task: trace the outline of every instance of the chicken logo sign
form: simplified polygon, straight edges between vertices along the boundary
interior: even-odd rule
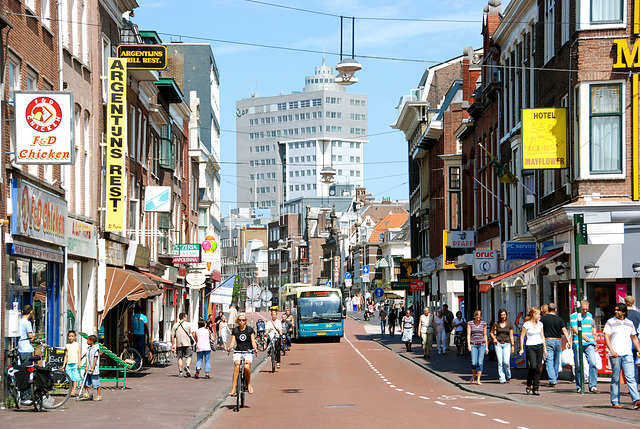
[[[16,128],[15,151],[17,164],[29,164],[58,165],[74,163],[73,142],[73,116],[72,111],[73,101],[72,94],[68,92],[49,92],[15,91],[15,120]]]
[[[47,132],[52,131],[58,127],[62,120],[62,112],[59,104],[54,99],[47,97],[39,97],[31,101],[27,107],[25,114],[30,127],[39,132]]]

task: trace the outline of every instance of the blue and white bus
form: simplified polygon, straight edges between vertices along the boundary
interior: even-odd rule
[[[290,308],[295,320],[294,327],[294,338],[329,338],[339,342],[344,333],[344,308],[341,290],[335,288],[306,286],[296,288],[286,295],[286,306]]]

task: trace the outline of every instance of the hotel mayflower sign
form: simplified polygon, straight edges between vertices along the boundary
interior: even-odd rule
[[[73,104],[72,93],[68,92],[49,92],[15,91],[15,127],[16,131],[15,148],[15,164],[52,164],[61,165],[74,163],[73,137],[73,119],[72,108]]]

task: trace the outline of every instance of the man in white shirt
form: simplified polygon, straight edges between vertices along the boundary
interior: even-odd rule
[[[611,384],[610,392],[612,407],[618,409],[623,408],[620,404],[620,389],[619,385],[620,375],[620,370],[624,371],[630,395],[635,409],[640,409],[640,396],[635,378],[634,363],[634,357],[632,353],[632,344],[635,345],[636,349],[640,349],[640,343],[637,336],[637,331],[632,322],[626,318],[627,312],[627,307],[624,303],[620,303],[615,306],[615,316],[607,321],[604,328],[605,342],[610,354],[610,361],[612,370],[610,386]]]
[[[270,342],[274,345],[271,352],[275,352],[275,356],[277,368],[280,368],[280,354],[281,346],[282,328],[282,324],[280,320],[278,320],[276,311],[271,311],[271,320],[267,321],[265,328],[265,330]]]

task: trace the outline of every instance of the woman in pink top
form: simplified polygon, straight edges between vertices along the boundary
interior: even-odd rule
[[[204,360],[205,379],[210,379],[210,375],[211,367],[210,362],[211,348],[210,343],[213,339],[211,332],[205,326],[205,320],[200,320],[198,324],[199,328],[194,332],[192,334],[196,342],[197,361],[196,366],[196,370],[194,378],[199,378],[200,372]]]

